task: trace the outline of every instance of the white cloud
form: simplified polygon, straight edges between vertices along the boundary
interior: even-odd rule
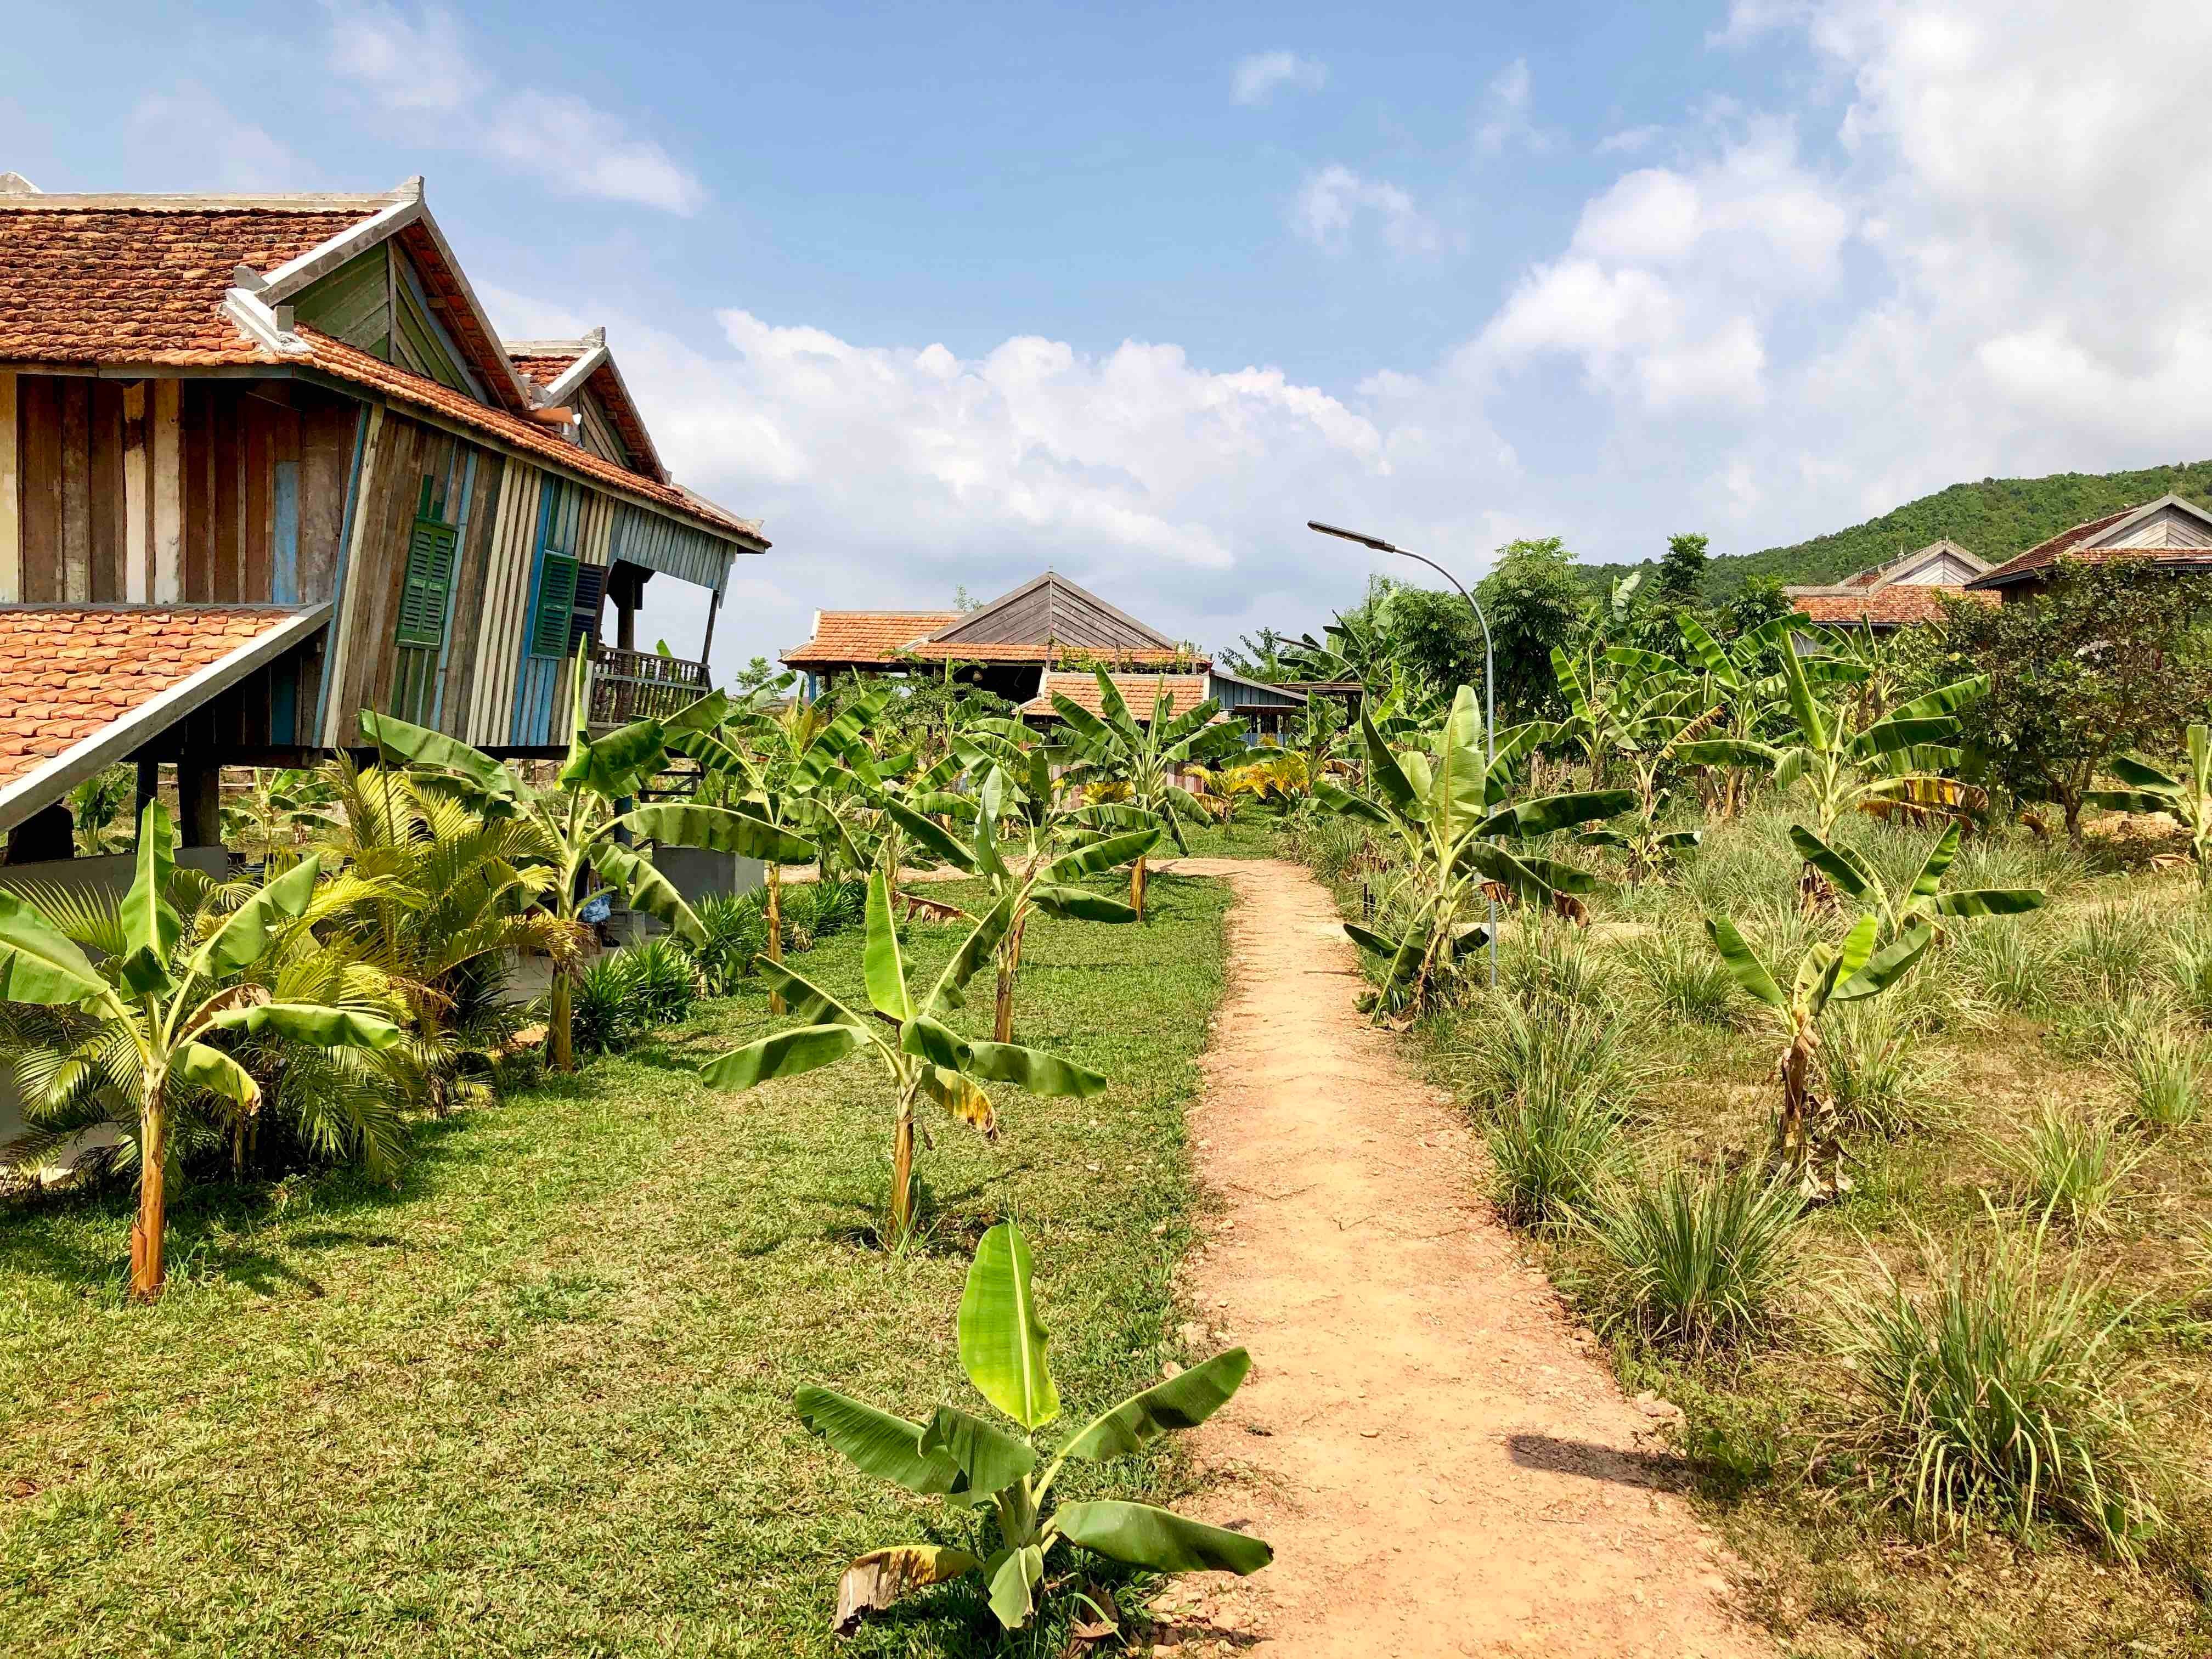
[[[1596,154],[1602,155],[1638,153],[1652,145],[1665,135],[1666,128],[1656,125],[1647,125],[1616,131],[1600,140],[1595,148]]]
[[[1533,99],[1530,74],[1525,59],[1516,59],[1496,74],[1486,85],[1474,137],[1477,149],[1486,155],[1494,155],[1514,144],[1540,152],[1549,147],[1549,138],[1536,129],[1531,118]]]
[[[426,136],[532,175],[557,194],[629,203],[689,216],[704,204],[708,194],[700,180],[651,140],[634,136],[622,118],[570,94],[495,93],[489,75],[474,64],[463,27],[453,14],[432,6],[410,17],[384,0],[324,0],[330,23],[325,60],[334,72],[361,91],[381,113],[419,138]]]
[[[1393,252],[1404,256],[1430,255],[1442,250],[1446,240],[1441,228],[1419,209],[1409,192],[1388,180],[1367,178],[1338,163],[1309,173],[1290,210],[1290,222],[1296,234],[1325,249],[1338,252],[1346,248],[1360,222],[1372,216],[1385,244]]]
[[[1232,73],[1232,92],[1236,103],[1249,106],[1265,106],[1279,90],[1318,91],[1326,82],[1328,74],[1325,64],[1283,48],[1249,55],[1237,62]]]
[[[568,333],[601,321],[676,476],[737,511],[763,516],[775,550],[739,567],[744,598],[724,607],[716,658],[726,664],[797,643],[815,606],[925,606],[946,603],[956,586],[994,594],[1052,565],[1167,632],[1217,645],[1265,622],[1316,622],[1363,580],[1367,566],[1304,530],[1308,516],[1387,526],[1411,544],[1449,550],[1469,574],[1512,530],[1468,503],[1470,489],[1510,480],[1513,457],[1472,408],[1410,375],[1340,398],[1266,367],[1209,370],[1173,345],[1129,341],[1099,355],[1036,336],[1016,336],[974,357],[945,348],[865,344],[732,308],[716,313],[721,339],[704,350],[619,313],[580,314],[493,290],[485,298],[504,331]],[[684,649],[697,642],[703,599],[672,582],[655,581],[645,626]]]

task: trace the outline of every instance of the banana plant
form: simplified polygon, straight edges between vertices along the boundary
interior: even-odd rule
[[[573,674],[576,689],[568,754],[551,788],[529,785],[500,762],[455,738],[366,709],[359,716],[362,732],[386,761],[402,760],[416,770],[419,787],[446,789],[491,817],[519,817],[530,830],[529,852],[554,875],[544,902],[572,940],[569,948],[554,957],[548,1022],[553,1069],[574,1070],[572,1004],[581,963],[582,910],[601,891],[611,891],[695,943],[705,935],[690,905],[634,843],[649,842],[735,854],[775,864],[812,857],[814,848],[769,820],[744,811],[689,802],[620,807],[666,767],[672,736],[709,730],[726,712],[726,701],[714,692],[668,718],[637,720],[593,740],[588,734],[588,647],[580,649]]]
[[[2186,727],[2187,775],[2179,778],[2131,756],[2117,756],[2108,763],[2128,789],[2088,791],[2082,797],[2085,805],[2109,811],[2170,816],[2189,833],[2191,854],[2200,884],[2212,884],[2212,727],[2195,723]]]
[[[1820,872],[1835,889],[1869,910],[1877,921],[1877,939],[1884,943],[1917,926],[1941,933],[1940,918],[1971,918],[2017,915],[2041,907],[2045,896],[2040,890],[2003,889],[1942,890],[1942,880],[1960,849],[1961,827],[1953,823],[1936,842],[1909,886],[1900,892],[1889,888],[1868,860],[1849,848],[1827,842],[1802,824],[1792,824],[1790,838],[1802,859]]]
[[[977,781],[973,800],[961,800],[972,821],[965,842],[923,814],[930,807],[952,805],[943,797],[918,803],[886,799],[885,813],[911,841],[985,884],[988,907],[1012,901],[1009,926],[994,952],[996,971],[994,1041],[1012,1042],[1015,991],[1026,926],[1032,909],[1063,920],[1127,924],[1139,920],[1133,907],[1076,884],[1147,854],[1161,836],[1161,825],[1140,811],[1115,803],[1065,808],[1044,747],[1029,743],[1016,721],[981,723],[960,738],[954,757]],[[1013,839],[1001,840],[1000,826],[1012,825]]]
[[[801,1423],[865,1472],[979,1518],[972,1549],[913,1542],[871,1552],[850,1564],[840,1582],[836,1633],[848,1637],[864,1618],[923,1588],[975,1573],[986,1586],[992,1611],[1005,1630],[1022,1629],[1036,1612],[1048,1556],[1062,1540],[1127,1565],[1167,1574],[1219,1570],[1245,1577],[1270,1565],[1273,1552],[1264,1540],[1140,1504],[1110,1499],[1052,1504],[1053,1487],[1070,1460],[1095,1464],[1139,1452],[1165,1434],[1196,1427],[1232,1397],[1250,1368],[1246,1351],[1233,1348],[1117,1404],[1054,1448],[1041,1447],[1037,1435],[1058,1419],[1061,1405],[1047,1358],[1048,1336],[1036,1313],[1030,1244],[1012,1222],[1001,1222],[984,1235],[969,1270],[957,1316],[958,1358],[976,1393],[1013,1425],[1012,1431],[957,1405],[939,1405],[926,1425],[905,1419],[822,1387],[799,1389],[793,1403]]]
[[[1737,983],[1772,1013],[1789,1039],[1777,1067],[1781,1092],[1771,1157],[1808,1199],[1832,1199],[1850,1189],[1839,1123],[1832,1102],[1820,1097],[1814,1087],[1814,1062],[1820,1048],[1820,1021],[1830,1006],[1876,996],[1900,981],[1925,951],[1935,935],[1924,920],[1917,919],[1878,950],[1879,918],[1871,910],[1861,915],[1839,945],[1816,942],[1801,957],[1786,992],[1728,917],[1707,918],[1706,927],[1711,941]]]
[[[1208,698],[1177,718],[1163,677],[1159,681],[1150,720],[1136,720],[1107,671],[1097,668],[1102,713],[1096,715],[1060,691],[1053,694],[1054,708],[1072,732],[1073,740],[1050,756],[1065,765],[1060,781],[1072,788],[1102,786],[1157,822],[1179,852],[1188,853],[1181,823],[1185,817],[1201,823],[1212,815],[1176,779],[1186,770],[1243,752],[1242,730],[1231,724],[1214,724],[1220,705]],[[1130,904],[1141,921],[1146,910],[1146,860],[1141,854],[1131,864]]]
[[[1703,678],[1703,702],[1725,708],[1724,723],[1711,741],[1748,745],[1755,740],[1768,714],[1782,698],[1780,677],[1762,671],[1769,658],[1778,653],[1798,618],[1793,616],[1779,617],[1722,643],[1693,616],[1685,612],[1676,617],[1678,627]],[[1756,748],[1716,750],[1698,763],[1720,769],[1715,795],[1720,817],[1732,818],[1747,800],[1752,775],[1771,765],[1771,758]]]
[[[871,763],[863,738],[894,693],[881,685],[858,691],[831,714],[820,702],[775,705],[763,694],[734,706],[720,721],[695,722],[670,735],[670,748],[700,763],[710,786],[709,796],[769,825],[782,837],[777,856],[763,857],[768,957],[779,964],[784,957],[781,872],[785,866],[813,862],[823,879],[839,859],[856,871],[867,867],[871,858],[853,839],[838,806],[864,785],[855,769]],[[770,1012],[785,1012],[781,993],[770,992]]]
[[[1986,691],[1986,678],[1972,676],[1924,694],[1862,726],[1856,719],[1855,698],[1821,696],[1796,647],[1794,635],[1782,638],[1783,690],[1794,730],[1782,746],[1745,744],[1742,752],[1771,761],[1778,786],[1786,790],[1802,780],[1808,787],[1821,840],[1831,838],[1836,823],[1847,811],[1887,817],[1901,809],[1912,816],[1965,818],[1987,803],[1981,792],[1939,773],[1959,763],[1960,710]]]
[[[1663,872],[1678,854],[1701,843],[1701,830],[1662,830],[1659,823],[1672,793],[1664,782],[1676,763],[1710,763],[1713,756],[1733,751],[1725,741],[1706,737],[1724,716],[1723,704],[1706,705],[1701,689],[1681,665],[1656,653],[1616,646],[1604,653],[1607,663],[1619,672],[1603,688],[1601,708],[1590,709],[1578,675],[1569,664],[1560,685],[1569,694],[1572,720],[1584,722],[1608,761],[1615,756],[1626,769],[1636,798],[1635,817],[1626,830],[1601,829],[1583,832],[1580,844],[1616,849],[1626,854],[1632,884]]]
[[[1501,842],[1528,840],[1619,814],[1636,805],[1634,793],[1620,789],[1552,795],[1516,803],[1511,799],[1513,769],[1542,738],[1546,728],[1532,723],[1509,731],[1494,762],[1485,762],[1481,708],[1471,687],[1459,689],[1432,750],[1395,753],[1371,720],[1363,718],[1369,781],[1377,798],[1356,795],[1326,780],[1316,785],[1316,795],[1329,809],[1389,830],[1401,844],[1413,905],[1407,930],[1395,940],[1361,925],[1346,923],[1346,933],[1384,965],[1383,988],[1373,1006],[1377,1014],[1417,1012],[1428,1006],[1450,962],[1489,941],[1489,928],[1474,919],[1490,884],[1529,902],[1552,902],[1595,889],[1596,878],[1572,865],[1508,850]]]
[[[903,1242],[917,1219],[915,1159],[918,1105],[925,1097],[990,1137],[996,1133],[996,1113],[982,1083],[1012,1082],[1036,1095],[1088,1097],[1108,1086],[1103,1075],[1045,1052],[1013,1044],[964,1039],[945,1024],[969,980],[989,961],[1009,929],[1018,896],[1004,896],[981,918],[927,990],[919,989],[900,945],[887,878],[878,869],[869,878],[863,959],[867,1010],[856,1010],[764,955],[755,960],[763,975],[786,996],[801,1024],[718,1057],[702,1067],[702,1078],[712,1087],[739,1092],[775,1079],[800,1075],[865,1049],[884,1067],[896,1099],[887,1242]]]
[[[131,1236],[131,1293],[146,1302],[160,1297],[165,1279],[166,1199],[172,1115],[195,1090],[222,1097],[245,1115],[258,1107],[261,1091],[250,1073],[212,1039],[272,1037],[323,1048],[386,1049],[402,1039],[398,1025],[350,1007],[276,1000],[248,977],[276,947],[283,932],[307,911],[320,872],[319,859],[310,855],[250,896],[200,940],[190,939],[167,893],[175,868],[175,832],[166,808],[151,800],[141,812],[134,879],[120,906],[123,950],[95,964],[53,920],[24,896],[0,891],[0,1000],[78,1012],[89,1022],[47,1091],[53,1095],[124,1074],[137,1091],[139,1209]]]

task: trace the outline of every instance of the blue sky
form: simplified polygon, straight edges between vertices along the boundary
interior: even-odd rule
[[[527,335],[603,324],[679,477],[767,524],[777,550],[744,572],[714,653],[722,664],[796,642],[815,605],[928,605],[1002,590],[1050,562],[1169,630],[1216,646],[1261,623],[1310,627],[1381,565],[1303,532],[1309,515],[1367,524],[1475,574],[1512,535],[1558,533],[1589,559],[1641,557],[1689,527],[1736,551],[1839,527],[1958,478],[2150,464],[2212,453],[2212,299],[2198,276],[2212,248],[2212,152],[2194,95],[2136,72],[2212,49],[2212,7],[2164,0],[2107,9],[2001,0],[1712,0],[1712,3],[1415,7],[727,6],[643,9],[612,28],[605,7],[116,6],[17,19],[0,112],[0,161],[50,189],[382,189],[413,172],[501,326]],[[680,647],[696,641],[700,607],[664,581],[651,618]],[[116,118],[87,119],[87,64]]]

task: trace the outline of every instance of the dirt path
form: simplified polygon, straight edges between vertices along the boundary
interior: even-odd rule
[[[1360,981],[1328,894],[1297,866],[1193,858],[1170,867],[1232,881],[1231,983],[1206,1059],[1207,1095],[1194,1120],[1199,1169],[1227,1210],[1191,1266],[1186,1291],[1209,1328],[1193,1343],[1200,1353],[1241,1343],[1255,1357],[1247,1386],[1199,1435],[1199,1455],[1216,1482],[1203,1509],[1213,1520],[1246,1522],[1275,1545],[1275,1565],[1248,1581],[1209,1575],[1185,1581],[1161,1606],[1176,1609],[1162,1653],[1246,1650],[1286,1656],[1755,1656],[1772,1652],[1728,1612],[1723,1553],[1666,1486],[1668,1461],[1653,1437],[1656,1411],[1627,1400],[1474,1193],[1472,1136],[1448,1102],[1418,1080],[1353,1007]]]

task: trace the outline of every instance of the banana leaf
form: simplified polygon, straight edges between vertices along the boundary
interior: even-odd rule
[[[714,1059],[702,1068],[701,1078],[709,1087],[741,1091],[776,1079],[799,1075],[835,1062],[859,1048],[866,1039],[850,1024],[838,1024],[801,1026],[775,1034]]]
[[[1027,1242],[1012,1223],[1001,1222],[985,1233],[971,1264],[957,1316],[957,1347],[963,1370],[986,1400],[1027,1431],[1034,1431],[1059,1414],[1059,1398],[1046,1360],[1048,1339],[1037,1318],[1031,1283],[1031,1257]]]
[[[1121,1402],[1091,1422],[1061,1449],[1061,1455],[1094,1462],[1133,1454],[1166,1433],[1190,1429],[1205,1421],[1235,1394],[1249,1372],[1251,1359],[1242,1347],[1230,1350]]]
[[[1166,1572],[1225,1571],[1245,1577],[1265,1567],[1273,1560],[1273,1550],[1263,1540],[1206,1525],[1149,1505],[1124,1502],[1104,1501],[1063,1504],[1054,1513],[1060,1533],[1072,1541],[1123,1563]]]

